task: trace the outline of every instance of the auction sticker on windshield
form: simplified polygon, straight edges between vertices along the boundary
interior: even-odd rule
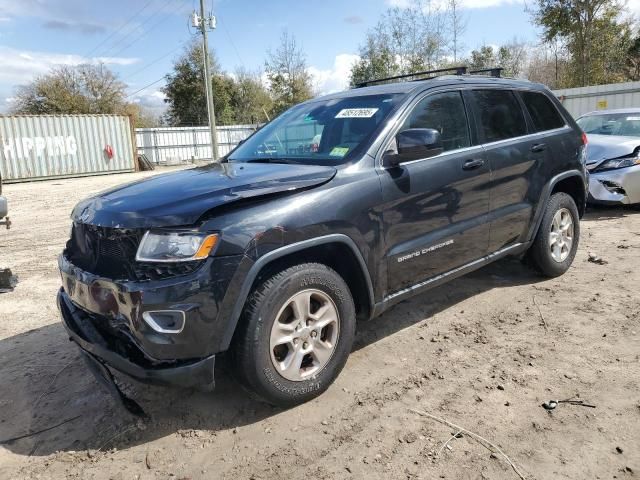
[[[348,153],[349,149],[348,147],[334,147],[330,153],[330,157],[331,156],[343,157]]]
[[[351,108],[347,109],[343,109],[334,117],[337,118],[370,118],[380,109],[376,108]]]

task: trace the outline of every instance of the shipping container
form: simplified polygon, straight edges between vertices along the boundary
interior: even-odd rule
[[[640,82],[628,82],[624,83],[611,84],[556,90],[552,91],[574,118],[576,118],[592,111],[625,108],[640,108]]]
[[[199,126],[195,127],[168,127],[136,129],[136,141],[138,154],[144,154],[151,162],[161,165],[173,165],[193,162],[197,160],[211,160],[210,130],[208,126]],[[232,126],[217,126],[218,151],[220,156],[226,155],[242,141],[259,129],[259,125],[234,125]]]
[[[0,117],[0,172],[5,183],[63,177],[69,177],[135,171],[135,148],[129,117],[112,115],[13,115]]]

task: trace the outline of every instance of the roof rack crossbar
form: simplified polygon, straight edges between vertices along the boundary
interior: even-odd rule
[[[504,69],[505,68],[500,67],[495,67],[493,68],[479,69],[471,71],[469,71],[469,74],[489,73],[491,77],[500,78],[501,74]]]
[[[420,80],[412,77],[417,77],[427,75],[431,75],[449,72],[455,72],[456,75],[463,75],[467,73],[467,67],[463,66],[447,68],[412,73],[383,78],[372,80],[370,80],[356,84],[358,88],[376,84],[381,82],[404,79],[411,78],[414,80]]]

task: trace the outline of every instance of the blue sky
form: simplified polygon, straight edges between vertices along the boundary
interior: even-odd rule
[[[199,3],[195,0],[0,0],[0,113],[7,110],[16,85],[23,84],[57,64],[77,64],[89,61],[102,61],[115,71],[128,86],[128,92],[132,93],[159,79],[171,69],[171,64],[194,33],[188,26],[188,16]],[[295,36],[303,48],[318,91],[326,92],[344,88],[348,81],[348,71],[368,28],[374,26],[382,12],[391,6],[402,6],[409,0],[324,0],[320,2],[306,2],[298,0],[206,0],[218,18],[218,28],[210,35],[210,42],[223,69],[231,71],[240,66],[253,70],[262,69],[267,49],[275,48],[284,27]],[[499,44],[515,38],[534,42],[537,36],[522,0],[465,0],[467,27],[463,42],[469,50],[483,44]],[[156,109],[162,106],[161,81],[132,96],[132,100]]]

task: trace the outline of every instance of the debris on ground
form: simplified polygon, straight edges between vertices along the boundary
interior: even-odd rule
[[[596,406],[591,404],[586,403],[582,400],[576,400],[572,398],[571,399],[561,400],[549,400],[548,402],[544,402],[541,406],[545,409],[549,411],[554,410],[559,404],[564,403],[572,405],[581,406],[591,408],[596,408]]]
[[[145,154],[138,154],[137,159],[140,171],[150,171],[155,169],[154,165],[148,158]]]
[[[18,277],[12,274],[11,270],[7,268],[3,269],[0,269],[0,293],[5,293],[13,291],[18,282]]]
[[[588,260],[590,263],[594,263],[600,265],[604,265],[608,264],[608,262],[597,255],[593,253],[590,252],[588,255]]]

